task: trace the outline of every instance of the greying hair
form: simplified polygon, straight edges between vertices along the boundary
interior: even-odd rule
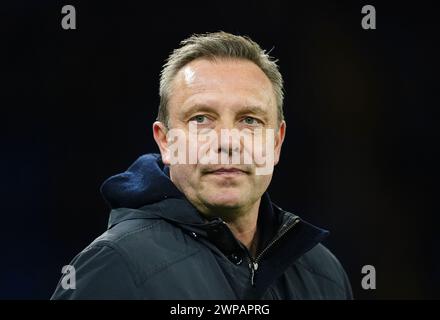
[[[162,69],[160,76],[160,90],[159,88],[160,102],[157,120],[168,126],[168,113],[167,106],[170,98],[172,81],[181,68],[197,58],[205,58],[209,60],[214,60],[217,58],[227,58],[246,59],[256,64],[265,74],[271,82],[275,93],[279,123],[284,119],[283,108],[283,78],[278,68],[277,61],[273,58],[255,42],[246,36],[240,36],[220,31],[220,32],[201,34],[196,34],[180,42],[181,46],[173,51],[166,61]]]

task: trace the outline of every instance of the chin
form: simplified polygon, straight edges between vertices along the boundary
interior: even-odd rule
[[[214,207],[233,208],[238,208],[243,205],[242,204],[243,196],[242,196],[238,194],[230,194],[226,193],[220,194],[220,193],[213,196],[214,197],[209,197],[209,204]]]

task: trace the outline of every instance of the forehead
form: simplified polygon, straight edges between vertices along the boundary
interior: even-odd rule
[[[230,106],[235,105],[260,105],[269,108],[275,108],[275,97],[272,84],[266,75],[257,65],[250,61],[242,59],[221,58],[215,60],[197,59],[187,64],[177,73],[172,85],[169,107],[174,109],[175,105],[182,107],[187,107],[194,104],[201,104]],[[173,111],[169,110],[171,115]]]

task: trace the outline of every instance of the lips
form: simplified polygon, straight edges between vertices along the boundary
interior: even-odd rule
[[[246,171],[236,168],[217,168],[219,169],[211,170],[207,173],[213,174],[220,175],[231,175],[244,174],[248,173]]]

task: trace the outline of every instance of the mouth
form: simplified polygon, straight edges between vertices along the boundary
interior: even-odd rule
[[[240,168],[226,168],[222,167],[224,168],[220,168],[213,170],[211,170],[207,172],[209,174],[223,176],[231,176],[244,175],[248,173],[247,171],[239,169]]]

